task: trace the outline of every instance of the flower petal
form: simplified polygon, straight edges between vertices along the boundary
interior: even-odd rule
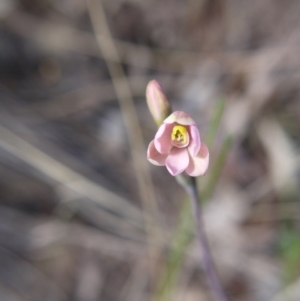
[[[160,152],[162,154],[168,154],[172,147],[171,140],[171,134],[172,132],[173,124],[162,124],[159,128],[155,136],[154,141],[155,147],[159,153]]]
[[[189,160],[190,160],[188,152],[186,148],[179,149],[179,148],[174,147],[169,155],[166,160],[166,166],[171,175],[175,176],[176,175],[181,173],[186,169],[189,164]]]
[[[200,149],[201,145],[200,136],[198,128],[194,125],[191,125],[189,128],[191,137],[189,147],[188,145],[188,149],[190,153],[193,157],[197,155]]]
[[[202,175],[204,175],[208,167],[209,163],[209,152],[207,146],[203,143],[202,142],[200,150],[197,155],[198,156],[190,156],[189,166],[187,167],[186,172],[189,175],[195,177]]]
[[[152,140],[149,145],[148,147],[147,154],[147,158],[152,164],[160,166],[164,166],[165,164],[166,159],[168,155],[166,154],[164,155],[158,152],[155,147],[154,142],[154,140]]]
[[[195,124],[194,120],[190,117],[190,115],[182,111],[174,111],[169,117],[164,120],[164,123],[171,124],[175,122],[182,125],[190,125]]]

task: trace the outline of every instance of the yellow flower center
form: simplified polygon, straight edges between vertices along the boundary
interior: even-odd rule
[[[173,127],[171,138],[172,140],[173,141],[179,144],[184,145],[188,142],[189,136],[188,132],[186,128],[187,127],[185,127],[181,125],[177,125]]]

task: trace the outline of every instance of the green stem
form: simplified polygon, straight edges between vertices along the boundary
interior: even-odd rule
[[[194,219],[196,231],[197,240],[202,254],[203,262],[203,268],[212,292],[216,301],[229,301],[221,285],[215,269],[214,265],[205,233],[204,227],[199,200],[199,193],[197,189],[196,180],[195,178],[182,175],[179,177],[177,177],[179,183],[183,186],[190,197],[192,205],[192,210],[194,215]]]

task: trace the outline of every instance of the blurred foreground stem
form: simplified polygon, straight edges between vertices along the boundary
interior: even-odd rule
[[[148,244],[149,248],[149,265],[151,268],[151,276],[154,277],[155,273],[155,265],[159,252],[154,246],[159,242],[163,240],[162,236],[163,234],[161,226],[157,221],[161,222],[160,213],[158,208],[152,180],[145,158],[146,150],[144,144],[143,136],[139,121],[138,116],[130,86],[121,62],[120,56],[111,33],[103,6],[102,0],[86,0],[87,8],[93,27],[100,50],[105,60],[118,100],[127,134],[137,183],[137,187],[143,207],[144,218]]]

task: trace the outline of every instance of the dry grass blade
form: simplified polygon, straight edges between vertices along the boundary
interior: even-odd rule
[[[278,191],[279,195],[285,194],[296,195],[297,187],[297,178],[295,177],[297,173],[296,153],[291,142],[289,138],[283,130],[279,123],[275,120],[266,118],[259,123],[257,128],[258,136],[267,154],[270,172],[271,181],[276,191]]]
[[[99,46],[104,57],[112,79],[113,84],[120,106],[127,133],[133,160],[133,163],[137,181],[139,194],[145,210],[146,226],[153,222],[154,225],[155,218],[159,217],[154,189],[150,173],[147,166],[147,162],[145,158],[146,152],[144,145],[142,132],[139,123],[135,107],[133,98],[129,84],[123,69],[120,63],[120,58],[118,52],[111,35],[106,19],[105,13],[103,9],[101,1],[95,0],[86,0],[88,9],[96,35]],[[147,228],[150,240],[153,241],[161,234],[153,228]]]
[[[84,110],[92,110],[99,105],[99,103],[103,104],[115,99],[116,95],[112,84],[110,80],[105,80],[105,81],[94,83],[86,86],[78,87],[71,91],[66,92],[41,103],[32,104],[31,107],[34,111],[41,115],[48,120],[51,119],[55,119],[64,118],[70,115],[78,113]],[[145,93],[145,89],[144,88],[153,77],[144,75],[142,76],[131,76],[127,78],[133,95],[136,97],[144,97]],[[160,75],[155,78],[165,86],[169,86],[173,76],[165,75]],[[178,83],[178,89],[182,88],[182,84]],[[189,82],[189,77],[187,77],[185,81]]]
[[[2,283],[21,296],[26,296],[25,299],[32,300],[44,299],[47,295],[47,300],[54,301],[66,300],[66,296],[65,292],[61,290],[59,286],[49,277],[20,257],[9,251],[8,249],[0,248],[0,261],[2,268],[0,272],[0,283]],[[20,287],[19,281],[16,281],[15,274],[12,272],[10,273],[6,271],[11,271],[18,272],[18,280],[22,279],[24,281]],[[34,286],[38,286],[40,290],[36,291],[29,288]]]
[[[225,63],[234,66],[236,62],[247,60],[247,55],[243,52],[225,52],[203,53],[187,51],[179,51],[148,47],[113,39],[113,43],[115,48],[118,53],[108,51],[107,56],[111,61],[118,63],[123,63],[141,68],[147,68],[167,71],[175,73],[184,71],[194,75],[196,73],[194,69],[190,71],[186,70],[185,65],[192,66],[201,60],[206,60],[212,57]],[[35,18],[23,12],[15,11],[12,15],[6,22],[13,31],[26,38],[35,40],[44,48],[55,52],[66,51],[71,51],[94,57],[102,57],[106,59],[105,54],[99,52],[98,45],[93,36],[89,33],[65,24],[58,24],[48,20]],[[101,43],[107,44],[111,43],[106,36],[100,36]],[[142,59],[134,60],[137,57]],[[103,22],[99,19],[98,22]]]
[[[300,279],[299,279],[290,285],[285,289],[279,292],[271,301],[287,301],[287,300],[291,301],[295,301],[299,300],[300,292]]]
[[[85,177],[69,168],[53,158],[49,156],[29,143],[13,133],[5,127],[0,126],[0,147],[32,166],[48,177],[62,185],[77,193],[82,197],[87,197],[103,207],[121,216],[125,217],[130,221],[134,221],[141,226],[140,214],[139,210],[123,198],[98,185]]]

